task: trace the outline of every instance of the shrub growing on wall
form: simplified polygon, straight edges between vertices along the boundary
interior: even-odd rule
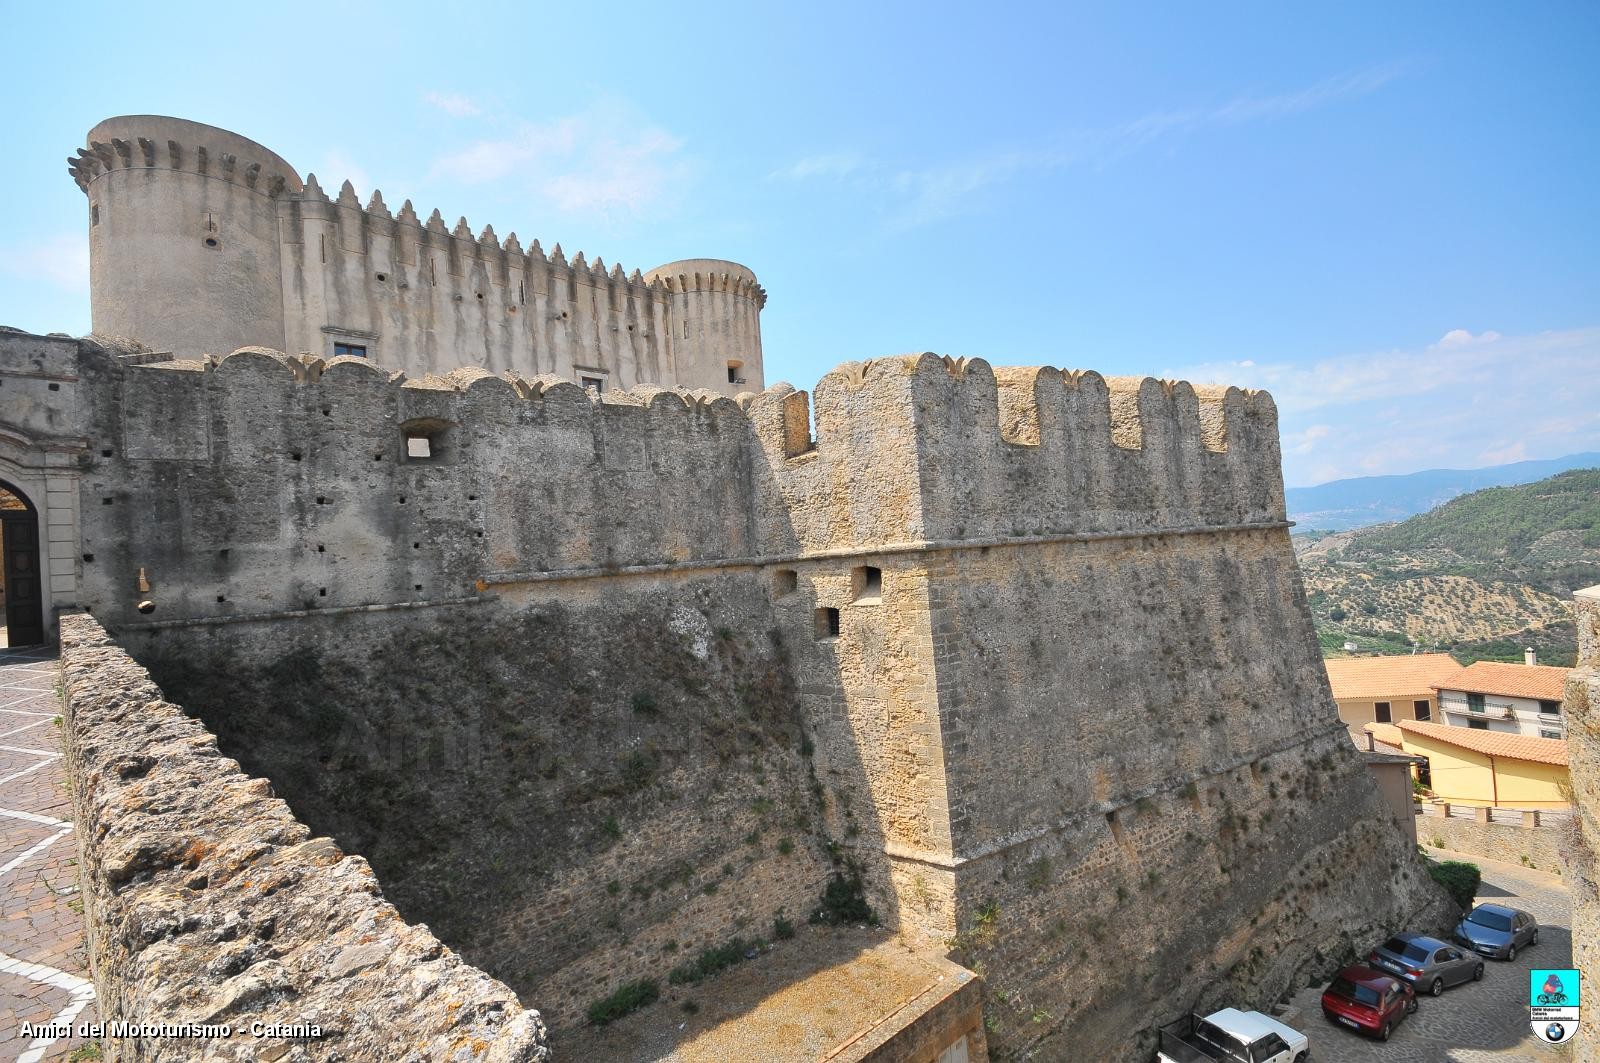
[[[1477,890],[1481,882],[1481,872],[1477,865],[1458,861],[1446,861],[1430,867],[1430,875],[1437,881],[1463,910],[1472,909]]]

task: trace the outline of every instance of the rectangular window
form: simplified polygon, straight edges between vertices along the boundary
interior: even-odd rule
[[[585,389],[593,391],[596,395],[604,392],[604,379],[597,377],[584,375],[580,375],[580,383]]]
[[[797,591],[798,581],[796,569],[778,569],[774,576],[774,597],[781,597]]]
[[[1483,713],[1485,710],[1485,696],[1481,693],[1468,693],[1467,697],[1468,711],[1475,713]]]
[[[345,343],[335,342],[333,346],[334,357],[348,356],[366,358],[367,354],[367,346]]]
[[[1375,716],[1376,722],[1383,723],[1388,723],[1392,722],[1391,702],[1375,702]]]
[[[1431,718],[1431,704],[1429,700],[1414,700],[1414,718],[1418,721],[1429,721]]]
[[[815,625],[815,636],[819,641],[838,637],[840,633],[840,610],[836,608],[822,607],[816,609],[814,617]]]
[[[875,566],[860,566],[852,571],[852,588],[856,602],[870,604],[880,602],[882,593],[882,570]]]
[[[1542,714],[1559,714],[1561,711],[1561,701],[1541,700],[1539,703],[1539,712]]]
[[[1467,726],[1471,729],[1489,729],[1486,721],[1480,720],[1469,720]]]
[[[1541,738],[1562,740],[1563,736],[1561,732],[1547,729],[1541,729],[1539,733]]]

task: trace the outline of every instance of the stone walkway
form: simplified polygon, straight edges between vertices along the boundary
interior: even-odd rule
[[[64,782],[59,729],[55,721],[61,710],[56,692],[57,668],[53,650],[0,650],[0,1059],[31,1063],[43,1060],[96,1059],[78,1038],[51,1040],[21,1036],[20,1023],[68,1022],[73,1025],[94,1020],[93,987],[89,984],[76,874],[76,851]]]
[[[1422,996],[1418,1012],[1406,1019],[1394,1032],[1388,1044],[1369,1039],[1330,1024],[1320,1012],[1321,984],[1298,994],[1293,1001],[1299,1009],[1298,1027],[1310,1036],[1315,1063],[1558,1063],[1571,1058],[1570,1046],[1552,1046],[1538,1041],[1529,1028],[1527,1002],[1530,969],[1571,967],[1570,895],[1559,876],[1476,856],[1429,848],[1429,856],[1437,860],[1459,860],[1477,864],[1484,875],[1477,901],[1502,903],[1531,912],[1541,924],[1539,945],[1520,950],[1515,962],[1487,960],[1484,980],[1446,989],[1441,997]]]

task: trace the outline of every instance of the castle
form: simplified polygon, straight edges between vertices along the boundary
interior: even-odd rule
[[[569,261],[558,244],[547,257],[536,239],[526,250],[513,232],[501,243],[490,225],[474,237],[464,217],[450,230],[437,210],[423,222],[407,200],[394,215],[376,190],[363,208],[348,181],[334,199],[267,148],[226,130],[170,117],[141,115],[111,118],[94,127],[67,167],[88,200],[93,329],[99,335],[130,337],[181,360],[253,345],[326,357],[354,355],[415,375],[470,365],[531,376],[553,374],[600,390],[652,383],[735,394],[763,387],[759,314],[767,296],[750,270],[734,262],[692,258],[629,274],[579,253]]]
[[[1287,532],[1274,405],[1266,393],[917,355],[842,364],[807,393],[784,384],[728,395],[730,362],[759,381],[758,286],[731,263],[631,283],[328,200],[250,142],[119,118],[75,168],[106,233],[95,236],[95,328],[122,339],[0,334],[0,477],[33,499],[48,530],[50,593],[62,619],[67,718],[92,956],[102,999],[128,1020],[327,1014],[349,1058],[443,1058],[421,1044],[502,1060],[714,1058],[734,1045],[753,1057],[958,1063],[996,1056],[1095,1061],[1148,1058],[1155,1025],[1194,1007],[1266,1006],[1398,926],[1437,926],[1451,911],[1403,833],[1369,829],[1391,815],[1338,722]],[[248,285],[195,279],[213,253]],[[351,1026],[348,999],[367,999],[384,1021]],[[175,331],[132,306],[148,285]],[[176,279],[129,273],[169,256]],[[628,386],[584,387],[585,364]],[[780,969],[801,994],[759,984]]]

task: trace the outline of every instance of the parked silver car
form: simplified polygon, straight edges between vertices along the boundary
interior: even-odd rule
[[[1528,912],[1493,903],[1477,905],[1455,928],[1454,937],[1458,943],[1478,953],[1495,958],[1515,960],[1518,948],[1538,944],[1539,928],[1535,917]]]
[[[1484,964],[1479,957],[1432,937],[1410,933],[1402,933],[1393,936],[1369,954],[1369,962],[1382,971],[1411,984],[1419,994],[1425,991],[1435,996],[1440,995],[1445,987],[1483,978]]]

